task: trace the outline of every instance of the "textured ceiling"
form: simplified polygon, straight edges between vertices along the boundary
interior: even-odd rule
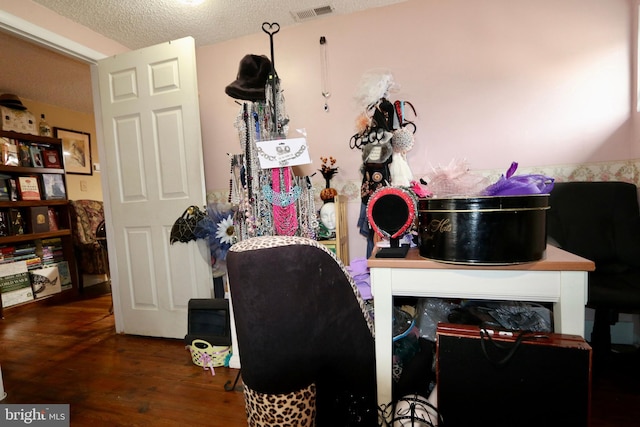
[[[131,49],[141,48],[188,36],[194,36],[197,46],[208,45],[262,31],[261,27],[263,22],[276,22],[282,27],[306,21],[298,21],[293,17],[299,12],[330,6],[333,10],[330,15],[318,15],[312,14],[310,19],[320,19],[324,16],[349,14],[358,11],[401,2],[406,0],[205,0],[199,5],[187,5],[185,0],[104,0],[99,2],[92,0],[32,0],[57,13],[83,25]]]
[[[405,1],[401,0],[205,0],[200,6],[186,6],[183,0],[32,0],[56,13],[85,26],[131,49],[137,49],[193,35],[198,47],[261,32],[263,22],[277,22],[282,27],[334,15],[341,15]],[[2,51],[0,58],[0,93],[13,93],[21,97],[86,113],[93,113],[93,106],[89,65],[51,51],[0,31],[0,44]],[[296,20],[294,14],[319,8],[330,5],[332,10],[330,15],[313,14],[308,19]]]
[[[131,49],[141,48],[192,35],[198,47],[261,32],[263,22],[276,22],[282,27],[334,15],[351,13],[368,9],[402,2],[407,0],[205,0],[200,6],[186,6],[183,0],[32,0],[56,13],[85,26]],[[13,93],[21,97],[87,113],[93,113],[90,72],[88,65],[4,33],[0,32],[0,93]],[[333,11],[328,15],[315,14],[308,19],[296,20],[294,14],[319,8],[330,5]]]

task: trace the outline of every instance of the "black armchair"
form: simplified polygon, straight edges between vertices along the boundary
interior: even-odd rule
[[[611,347],[610,326],[617,322],[619,313],[640,313],[640,215],[638,201],[638,190],[636,185],[623,182],[567,182],[556,184],[550,196],[547,223],[547,232],[550,244],[555,244],[563,249],[594,261],[597,269],[589,274],[588,297],[587,307],[595,309],[594,327],[591,336],[591,344],[594,350],[594,357],[599,358],[608,354]]]

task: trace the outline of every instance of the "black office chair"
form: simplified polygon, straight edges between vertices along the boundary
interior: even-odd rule
[[[549,242],[557,245],[563,249],[594,261],[596,268],[589,274],[587,307],[595,309],[595,318],[590,340],[597,362],[607,357],[611,347],[611,337],[610,326],[616,323],[619,313],[640,313],[640,216],[638,202],[638,188],[632,183],[612,182],[574,182],[556,183],[549,199],[550,208],[548,212],[547,223]]]

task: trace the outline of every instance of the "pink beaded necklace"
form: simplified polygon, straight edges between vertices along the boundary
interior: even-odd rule
[[[299,187],[292,188],[291,171],[289,166],[282,168],[272,168],[272,198],[274,225],[277,234],[291,236],[295,234],[298,228],[298,224],[296,206],[295,202],[299,195],[300,191]]]

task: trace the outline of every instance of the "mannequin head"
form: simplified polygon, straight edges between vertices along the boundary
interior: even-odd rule
[[[335,231],[336,226],[335,209],[335,202],[328,202],[323,205],[320,210],[320,219],[323,225],[330,231]]]

